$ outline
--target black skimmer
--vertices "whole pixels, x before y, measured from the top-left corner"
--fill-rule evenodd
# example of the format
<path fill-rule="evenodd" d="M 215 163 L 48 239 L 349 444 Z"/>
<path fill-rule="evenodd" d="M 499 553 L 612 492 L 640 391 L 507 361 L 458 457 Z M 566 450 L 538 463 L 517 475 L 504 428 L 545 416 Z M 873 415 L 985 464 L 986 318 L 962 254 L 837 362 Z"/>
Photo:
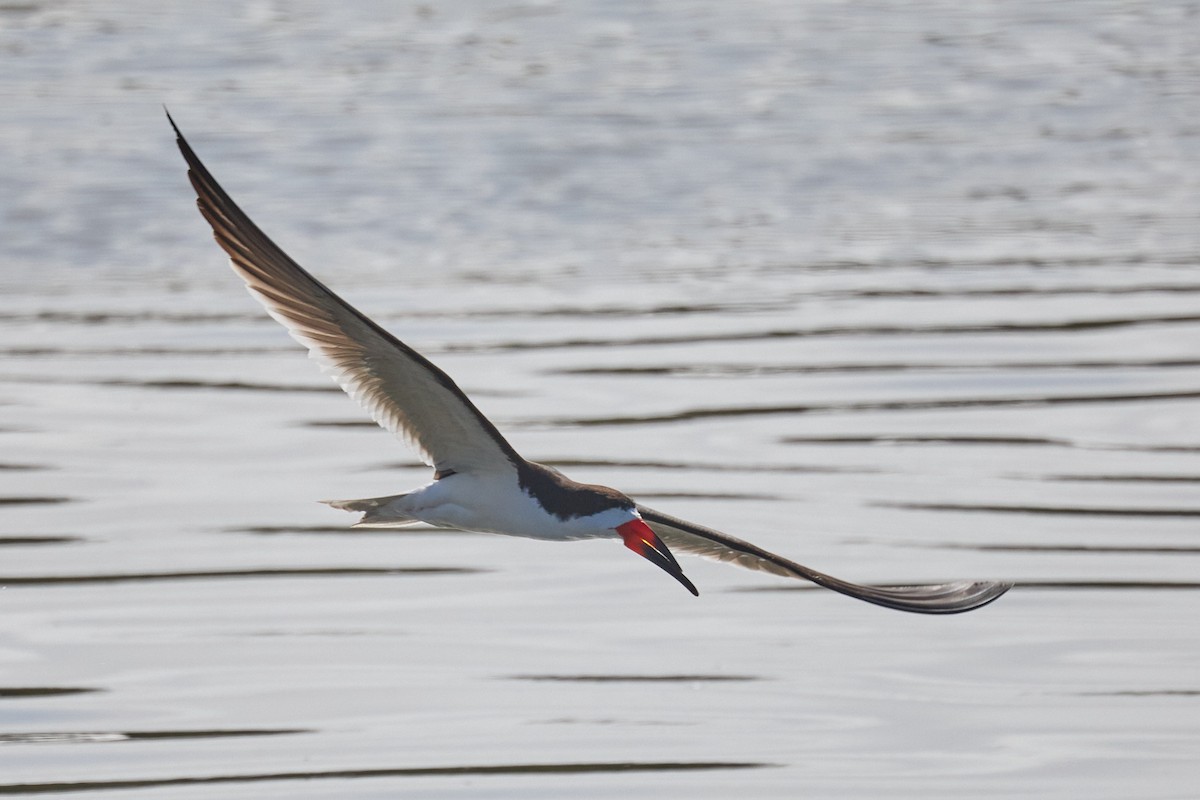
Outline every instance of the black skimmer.
<path fill-rule="evenodd" d="M 202 213 L 252 295 L 382 427 L 406 440 L 435 472 L 430 484 L 395 496 L 330 502 L 332 507 L 364 513 L 356 527 L 401 527 L 415 523 L 557 541 L 593 538 L 622 539 L 627 547 L 662 568 L 696 596 L 699 592 L 682 571 L 670 548 L 790 578 L 801 578 L 843 594 L 892 609 L 931 614 L 961 613 L 989 604 L 1009 589 L 1011 584 L 962 581 L 943 584 L 884 587 L 856 585 L 809 568 L 737 538 L 648 508 L 611 488 L 572 481 L 557 470 L 523 459 L 447 374 L 344 301 L 274 244 L 228 196 L 196 155 L 168 114 Z"/>

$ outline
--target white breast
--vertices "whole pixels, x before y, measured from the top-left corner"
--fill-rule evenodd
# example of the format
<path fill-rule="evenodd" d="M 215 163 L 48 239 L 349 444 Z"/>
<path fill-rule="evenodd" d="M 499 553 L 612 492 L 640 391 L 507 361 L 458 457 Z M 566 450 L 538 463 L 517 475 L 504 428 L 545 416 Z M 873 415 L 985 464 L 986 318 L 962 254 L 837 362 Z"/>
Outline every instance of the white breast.
<path fill-rule="evenodd" d="M 435 481 L 408 494 L 398 506 L 404 513 L 432 525 L 546 540 L 569 540 L 591 538 L 617 538 L 615 528 L 632 518 L 630 512 L 619 509 L 610 509 L 589 516 L 561 519 L 545 511 L 534 498 L 520 488 L 515 472 L 508 474 L 491 473 L 483 475 L 460 473 Z"/>

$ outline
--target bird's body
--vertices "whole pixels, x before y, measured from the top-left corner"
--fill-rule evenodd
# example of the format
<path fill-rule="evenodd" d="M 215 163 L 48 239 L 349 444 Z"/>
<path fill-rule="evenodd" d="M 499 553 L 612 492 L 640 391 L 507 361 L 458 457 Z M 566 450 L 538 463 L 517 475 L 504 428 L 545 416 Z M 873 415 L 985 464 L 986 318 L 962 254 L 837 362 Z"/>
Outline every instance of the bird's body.
<path fill-rule="evenodd" d="M 935 585 L 880 587 L 858 585 L 821 573 L 731 536 L 645 507 L 613 488 L 576 482 L 551 468 L 523 459 L 447 374 L 344 301 L 277 247 L 224 192 L 171 121 L 203 214 L 249 291 L 379 424 L 407 441 L 434 470 L 433 481 L 409 492 L 386 497 L 329 502 L 334 507 L 363 513 L 357 527 L 399 527 L 417 523 L 554 541 L 600 538 L 617 539 L 673 576 L 693 594 L 699 593 L 684 574 L 668 547 L 782 576 L 805 579 L 858 599 L 899 610 L 938 614 L 965 612 L 992 602 L 1010 588 L 1008 584 L 964 581 Z"/>
<path fill-rule="evenodd" d="M 420 522 L 435 526 L 509 535 L 552 541 L 564 541 L 592 538 L 617 538 L 616 527 L 634 519 L 635 504 L 625 496 L 606 487 L 579 484 L 543 465 L 527 462 L 522 467 L 527 476 L 523 487 L 518 469 L 456 473 L 441 477 L 424 486 L 405 494 L 382 498 L 329 502 L 333 507 L 364 512 L 364 519 L 355 527 L 394 527 Z M 537 494 L 531 493 L 536 485 L 541 491 Z"/>

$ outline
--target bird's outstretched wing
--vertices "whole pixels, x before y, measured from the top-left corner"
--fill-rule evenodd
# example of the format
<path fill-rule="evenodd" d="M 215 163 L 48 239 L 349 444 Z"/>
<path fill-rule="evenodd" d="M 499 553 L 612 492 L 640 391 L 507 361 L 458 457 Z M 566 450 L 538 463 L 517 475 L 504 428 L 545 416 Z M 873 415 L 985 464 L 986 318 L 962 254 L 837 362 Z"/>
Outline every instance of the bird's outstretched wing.
<path fill-rule="evenodd" d="M 741 539 L 638 505 L 638 512 L 669 548 L 676 552 L 689 553 L 785 577 L 806 579 L 818 585 L 861 600 L 897 610 L 930 614 L 953 614 L 972 610 L 991 603 L 1012 587 L 1006 583 L 964 581 L 933 585 L 882 587 L 858 585 L 817 571 L 765 550 Z"/>
<path fill-rule="evenodd" d="M 266 236 L 223 190 L 197 156 L 168 115 L 197 194 L 200 211 L 212 227 L 216 239 L 253 296 L 299 341 L 344 390 L 367 409 L 376 422 L 412 445 L 426 462 L 444 473 L 513 468 L 521 458 L 447 374 L 363 315 L 307 272 Z"/>

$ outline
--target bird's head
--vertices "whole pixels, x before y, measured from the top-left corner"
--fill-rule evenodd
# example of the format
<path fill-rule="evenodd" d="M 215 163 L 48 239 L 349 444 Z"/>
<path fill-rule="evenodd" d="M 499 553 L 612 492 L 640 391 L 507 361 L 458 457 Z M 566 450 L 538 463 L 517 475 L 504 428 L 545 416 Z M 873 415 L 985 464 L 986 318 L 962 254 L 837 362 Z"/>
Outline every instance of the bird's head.
<path fill-rule="evenodd" d="M 674 557 L 659 537 L 642 518 L 633 500 L 616 490 L 605 486 L 579 483 L 569 479 L 556 469 L 531 462 L 524 462 L 518 466 L 519 486 L 544 512 L 557 520 L 560 527 L 569 530 L 568 538 L 586 538 L 620 536 L 628 548 L 655 564 L 674 577 L 695 596 L 699 592 L 683 573 Z"/>
<path fill-rule="evenodd" d="M 623 540 L 626 547 L 655 564 L 675 578 L 694 595 L 698 596 L 699 592 L 689 579 L 685 576 L 675 558 L 660 538 L 640 516 L 636 511 L 632 511 L 633 518 L 619 525 L 615 529 Z"/>

